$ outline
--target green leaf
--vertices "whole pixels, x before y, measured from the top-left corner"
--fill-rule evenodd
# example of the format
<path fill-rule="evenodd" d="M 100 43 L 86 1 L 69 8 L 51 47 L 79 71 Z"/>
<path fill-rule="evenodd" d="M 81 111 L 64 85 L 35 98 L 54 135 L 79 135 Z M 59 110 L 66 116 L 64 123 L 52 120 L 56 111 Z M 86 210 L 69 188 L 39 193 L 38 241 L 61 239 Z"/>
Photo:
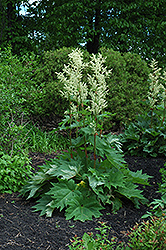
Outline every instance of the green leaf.
<path fill-rule="evenodd" d="M 146 174 L 142 174 L 142 170 L 137 170 L 137 172 L 134 172 L 129 170 L 128 173 L 128 177 L 129 175 L 128 179 L 132 181 L 134 183 L 146 185 L 149 185 L 148 180 L 150 178 L 152 178 L 152 176 L 150 176 L 145 173 Z"/>
<path fill-rule="evenodd" d="M 78 147 L 84 144 L 84 137 L 80 137 L 80 136 L 76 138 L 71 140 L 72 146 Z"/>
<path fill-rule="evenodd" d="M 34 212 L 39 211 L 41 211 L 40 216 L 42 216 L 46 214 L 49 216 L 47 217 L 51 217 L 54 209 L 52 208 L 51 210 L 49 206 L 48 208 L 47 206 L 52 200 L 51 196 L 49 195 L 44 194 L 37 202 L 39 204 L 37 204 L 31 208 L 35 208 Z"/>
<path fill-rule="evenodd" d="M 26 198 L 29 199 L 35 196 L 37 191 L 38 191 L 45 185 L 46 181 L 50 180 L 51 178 L 49 176 L 42 172 L 37 172 L 39 173 L 35 176 L 29 181 L 27 183 L 20 191 L 20 193 L 24 196 L 29 192 L 30 192 L 28 197 Z"/>
<path fill-rule="evenodd" d="M 145 132 L 153 136 L 154 137 L 158 136 L 159 134 L 160 136 L 160 130 L 159 132 L 154 130 L 155 129 L 146 129 Z"/>
<path fill-rule="evenodd" d="M 97 179 L 97 176 L 88 175 L 89 184 L 91 188 L 95 190 L 96 187 L 101 185 L 105 183 L 104 182 L 101 178 L 98 177 Z"/>
<path fill-rule="evenodd" d="M 106 149 L 104 150 L 107 157 L 107 158 L 112 166 L 117 167 L 119 166 L 120 168 L 124 162 L 126 165 L 126 163 L 124 159 L 122 154 L 117 150 L 114 150 L 116 149 L 110 147 L 108 150 L 108 148 L 104 148 Z"/>
<path fill-rule="evenodd" d="M 84 248 L 88 250 L 95 249 L 97 248 L 95 248 L 96 244 L 96 243 L 94 239 L 86 233 L 85 232 L 82 239 L 84 243 Z"/>
<path fill-rule="evenodd" d="M 117 169 L 118 168 L 113 167 L 109 172 L 109 174 L 106 179 L 105 182 L 105 186 L 109 188 L 110 190 L 112 187 L 112 186 L 116 188 L 119 187 L 125 187 L 124 182 L 124 176 L 122 172 Z"/>
<path fill-rule="evenodd" d="M 111 201 L 112 207 L 112 209 L 113 213 L 119 210 L 122 206 L 122 201 L 117 197 L 116 197 Z"/>
<path fill-rule="evenodd" d="M 64 180 L 60 180 L 60 183 L 55 183 L 57 184 L 52 183 L 53 187 L 51 188 L 49 192 L 47 192 L 47 195 L 50 195 L 54 201 L 54 203 L 52 204 L 50 204 L 50 206 L 58 208 L 60 208 L 60 212 L 65 206 L 66 208 L 70 200 L 73 200 L 76 196 L 80 196 L 81 194 L 81 192 L 77 190 L 76 191 L 77 186 L 74 181 L 72 179 L 68 181 Z"/>
<path fill-rule="evenodd" d="M 91 135 L 95 133 L 94 132 L 93 128 L 89 127 L 83 127 L 85 128 L 81 128 L 79 131 L 80 133 L 83 132 L 83 134 L 87 135 Z"/>
<path fill-rule="evenodd" d="M 101 216 L 101 213 L 98 211 L 102 209 L 104 209 L 103 208 L 96 199 L 95 195 L 91 195 L 90 197 L 82 196 L 75 198 L 68 203 L 69 206 L 66 210 L 66 219 L 68 220 L 74 217 L 74 220 L 79 220 L 83 222 L 87 220 L 92 220 L 92 218 L 93 216 L 97 218 Z"/>
<path fill-rule="evenodd" d="M 125 196 L 130 199 L 132 198 L 145 199 L 143 195 L 140 193 L 144 192 L 139 190 L 140 189 L 136 189 L 137 186 L 134 184 L 130 182 L 125 184 L 127 185 L 124 187 L 118 187 L 118 190 L 117 191 L 121 194 Z"/>
<path fill-rule="evenodd" d="M 71 159 L 70 161 L 62 159 L 62 160 L 60 159 L 56 160 L 55 165 L 53 164 L 51 165 L 50 163 L 51 168 L 45 173 L 51 176 L 60 177 L 63 179 L 67 179 L 68 180 L 76 176 L 80 171 L 82 167 L 80 160 L 75 159 Z"/>

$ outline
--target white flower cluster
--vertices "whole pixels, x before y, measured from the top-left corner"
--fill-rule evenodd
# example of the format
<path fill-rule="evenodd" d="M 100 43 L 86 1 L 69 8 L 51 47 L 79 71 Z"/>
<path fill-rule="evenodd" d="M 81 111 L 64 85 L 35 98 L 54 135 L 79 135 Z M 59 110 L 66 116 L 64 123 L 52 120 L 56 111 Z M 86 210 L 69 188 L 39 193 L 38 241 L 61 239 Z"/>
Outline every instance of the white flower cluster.
<path fill-rule="evenodd" d="M 80 104 L 84 102 L 87 98 L 88 93 L 88 89 L 86 83 L 83 83 L 82 80 L 82 71 L 86 66 L 85 62 L 84 64 L 83 61 L 83 52 L 80 51 L 82 50 L 77 49 L 70 53 L 69 56 L 69 65 L 64 65 L 64 68 L 62 73 L 57 73 L 59 80 L 64 83 L 64 90 L 60 93 L 69 100 L 71 100 L 75 101 Z"/>
<path fill-rule="evenodd" d="M 163 84 L 161 84 L 162 86 L 162 90 L 163 90 L 161 95 L 162 95 L 163 100 L 166 101 L 166 72 L 165 70 L 162 77 L 161 75 L 161 79 L 163 79 Z"/>
<path fill-rule="evenodd" d="M 106 96 L 108 92 L 107 86 L 106 83 L 105 78 L 109 76 L 111 72 L 111 70 L 107 71 L 107 68 L 103 66 L 103 64 L 105 61 L 101 54 L 95 55 L 94 54 L 91 56 L 91 60 L 89 66 L 93 73 L 93 75 L 88 75 L 88 81 L 91 87 L 89 94 L 91 98 L 91 106 L 90 111 L 95 115 L 102 113 L 102 112 L 107 106 Z"/>
<path fill-rule="evenodd" d="M 149 74 L 150 81 L 151 79 L 150 86 L 148 96 L 148 98 L 150 102 L 150 106 L 153 108 L 155 107 L 158 100 L 159 94 L 162 91 L 163 85 L 159 83 L 161 72 L 160 74 L 161 68 L 158 68 L 157 63 L 154 59 L 153 59 L 150 65 L 152 69 L 152 70 L 154 72 Z"/>
<path fill-rule="evenodd" d="M 89 95 L 91 99 L 91 106 L 87 108 L 95 115 L 100 114 L 104 109 L 107 105 L 106 97 L 108 90 L 106 84 L 105 78 L 109 76 L 111 72 L 110 70 L 108 71 L 103 65 L 105 61 L 101 54 L 91 56 L 91 60 L 88 64 L 83 62 L 83 52 L 79 49 L 75 49 L 69 56 L 69 65 L 64 65 L 63 73 L 57 73 L 59 80 L 64 83 L 64 88 L 61 92 L 63 96 L 67 98 L 70 102 L 75 101 L 78 105 L 78 106 L 83 104 L 86 99 L 87 101 Z M 86 68 L 88 68 L 94 73 L 91 75 L 88 74 L 87 79 L 87 83 L 82 82 L 82 71 Z M 71 103 L 72 112 L 77 113 L 77 108 Z M 88 91 L 88 86 L 90 86 L 90 91 Z"/>

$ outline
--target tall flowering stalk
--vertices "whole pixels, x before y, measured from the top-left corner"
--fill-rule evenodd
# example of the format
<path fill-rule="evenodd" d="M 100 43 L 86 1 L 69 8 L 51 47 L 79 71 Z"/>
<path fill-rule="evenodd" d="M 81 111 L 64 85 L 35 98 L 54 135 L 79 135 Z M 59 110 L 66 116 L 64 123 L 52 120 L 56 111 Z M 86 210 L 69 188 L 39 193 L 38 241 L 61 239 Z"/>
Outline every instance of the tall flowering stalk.
<path fill-rule="evenodd" d="M 166 71 L 164 71 L 163 76 L 161 76 L 162 81 L 163 79 L 163 84 L 161 84 L 162 92 L 161 96 L 162 96 L 164 108 L 163 115 L 162 124 L 162 126 L 165 119 L 166 111 Z"/>
<path fill-rule="evenodd" d="M 64 65 L 64 69 L 61 73 L 57 73 L 57 75 L 60 81 L 64 83 L 63 91 L 61 91 L 62 96 L 64 96 L 69 102 L 69 106 L 70 126 L 70 146 L 72 146 L 71 141 L 71 127 L 72 120 L 73 116 L 78 122 L 79 118 L 79 115 L 78 117 L 80 106 L 83 106 L 84 101 L 87 99 L 88 89 L 86 83 L 82 82 L 82 72 L 86 65 L 83 61 L 83 52 L 80 51 L 82 50 L 76 49 L 76 50 L 69 54 L 69 63 L 68 65 Z M 71 152 L 71 158 L 72 156 L 72 150 Z M 78 134 L 78 130 L 76 133 Z"/>
<path fill-rule="evenodd" d="M 159 100 L 159 93 L 161 92 L 162 86 L 159 81 L 160 79 L 161 71 L 160 73 L 161 69 L 162 68 L 158 68 L 157 63 L 154 59 L 153 59 L 150 65 L 150 66 L 152 69 L 153 73 L 150 73 L 149 78 L 151 80 L 149 89 L 148 98 L 150 103 L 151 113 L 151 126 L 152 128 L 153 118 L 153 113 L 156 107 Z"/>
<path fill-rule="evenodd" d="M 58 77 L 64 84 L 64 88 L 61 92 L 62 95 L 69 100 L 69 104 L 70 106 L 69 110 L 70 122 L 70 129 L 73 118 L 78 121 L 81 119 L 84 128 L 88 122 L 88 115 L 90 111 L 92 117 L 91 122 L 88 126 L 93 127 L 94 143 L 94 168 L 96 165 L 96 137 L 98 133 L 98 124 L 99 116 L 103 114 L 103 112 L 107 105 L 106 97 L 108 90 L 106 84 L 105 78 L 109 76 L 111 72 L 110 70 L 108 71 L 106 67 L 103 66 L 105 61 L 101 54 L 91 56 L 91 61 L 87 64 L 83 62 L 83 52 L 79 49 L 75 49 L 69 56 L 69 65 L 64 65 L 64 69 L 63 69 L 62 73 L 57 73 Z M 87 75 L 87 84 L 82 81 L 83 71 L 86 67 L 93 73 Z M 84 135 L 84 146 L 86 158 L 87 158 L 86 138 Z M 86 108 L 85 104 L 88 100 L 90 96 L 90 99 L 88 108 Z M 76 136 L 78 133 L 78 126 L 76 129 Z M 71 130 L 70 132 L 70 142 L 71 140 Z M 100 134 L 103 133 L 101 129 Z"/>
<path fill-rule="evenodd" d="M 105 60 L 102 56 L 101 54 L 96 55 L 92 54 L 91 59 L 89 66 L 93 73 L 92 75 L 88 75 L 88 81 L 90 85 L 90 93 L 89 91 L 91 106 L 89 109 L 92 113 L 94 117 L 93 126 L 94 124 L 94 169 L 96 166 L 96 137 L 98 134 L 98 116 L 102 114 L 104 110 L 107 106 L 106 96 L 108 92 L 107 86 L 106 83 L 105 78 L 109 76 L 111 72 L 111 70 L 107 71 L 107 68 L 103 66 Z M 100 132 L 100 136 L 102 132 L 102 130 L 101 129 Z"/>

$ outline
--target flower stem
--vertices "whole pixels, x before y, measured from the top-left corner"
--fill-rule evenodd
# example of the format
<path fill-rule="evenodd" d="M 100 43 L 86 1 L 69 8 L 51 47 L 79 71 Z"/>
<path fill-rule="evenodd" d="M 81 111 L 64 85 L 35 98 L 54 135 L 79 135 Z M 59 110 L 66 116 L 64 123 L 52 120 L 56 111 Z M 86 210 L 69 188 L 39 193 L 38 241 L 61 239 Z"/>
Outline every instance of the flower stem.
<path fill-rule="evenodd" d="M 72 160 L 73 158 L 72 149 L 72 145 L 71 138 L 72 140 L 71 136 L 72 134 L 71 127 L 72 120 L 71 107 L 71 102 L 69 98 L 69 109 L 70 123 L 70 131 L 69 135 L 70 141 L 70 153 Z"/>
<path fill-rule="evenodd" d="M 151 121 L 150 128 L 152 128 L 153 120 L 153 109 L 151 109 Z"/>
<path fill-rule="evenodd" d="M 96 123 L 96 127 L 94 137 L 94 168 L 96 168 L 96 143 L 97 129 L 97 116 L 95 119 Z"/>
<path fill-rule="evenodd" d="M 94 135 L 94 168 L 96 168 L 96 132 Z"/>

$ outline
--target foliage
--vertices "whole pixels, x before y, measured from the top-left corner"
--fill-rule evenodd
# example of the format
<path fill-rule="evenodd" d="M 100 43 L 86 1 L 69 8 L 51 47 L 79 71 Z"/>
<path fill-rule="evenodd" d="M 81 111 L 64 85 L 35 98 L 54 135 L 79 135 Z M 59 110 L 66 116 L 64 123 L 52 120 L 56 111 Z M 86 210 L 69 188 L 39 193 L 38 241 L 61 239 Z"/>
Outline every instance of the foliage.
<path fill-rule="evenodd" d="M 97 250 L 101 250 L 99 249 L 105 250 L 103 249 L 107 250 L 116 249 L 116 250 L 120 249 L 122 250 L 126 248 L 122 246 L 124 245 L 123 243 L 119 243 L 117 247 L 117 243 L 115 239 L 117 238 L 113 237 L 110 242 L 109 238 L 108 240 L 109 232 L 110 228 L 103 222 L 98 222 L 102 225 L 97 228 L 94 228 L 100 232 L 95 235 L 92 234 L 94 233 L 84 233 L 84 234 L 81 240 L 76 234 L 71 241 L 71 245 L 69 245 L 69 249 L 71 250 L 82 249 L 91 250 L 89 249 Z"/>
<path fill-rule="evenodd" d="M 99 48 L 105 46 L 121 53 L 128 52 L 140 54 L 145 60 L 150 60 L 154 57 L 164 65 L 165 63 L 165 25 L 165 4 L 162 0 L 156 1 L 151 0 L 145 1 L 132 1 L 124 0 L 119 2 L 115 1 L 94 1 L 92 2 L 88 0 L 80 1 L 61 1 L 50 0 L 46 2 L 43 0 L 41 1 L 30 4 L 29 3 L 28 16 L 31 22 L 30 35 L 35 44 L 38 46 L 40 53 L 47 50 L 60 48 L 64 46 L 78 47 L 80 44 L 87 49 L 89 53 L 97 53 Z"/>
<path fill-rule="evenodd" d="M 122 55 L 118 52 L 111 49 L 102 48 L 101 52 L 104 57 L 106 57 L 106 61 L 105 63 L 108 69 L 112 69 L 112 73 L 111 77 L 107 80 L 107 84 L 109 89 L 109 93 L 107 97 L 108 105 L 107 110 L 115 113 L 115 116 L 107 119 L 105 123 L 105 129 L 110 129 L 112 123 L 115 127 L 119 126 L 123 124 L 127 124 L 135 118 L 136 114 L 140 113 L 143 107 L 146 111 L 147 105 L 142 103 L 142 100 L 147 96 L 148 90 L 148 84 L 147 80 L 150 72 L 146 62 L 142 60 L 140 56 L 136 55 L 137 54 L 126 53 Z"/>
<path fill-rule="evenodd" d="M 150 209 L 151 208 L 150 212 L 148 211 L 145 215 L 144 214 L 142 218 L 146 218 L 153 215 L 160 217 L 158 216 L 162 216 L 163 213 L 166 213 L 166 172 L 165 168 L 162 168 L 158 171 L 160 171 L 162 178 L 162 180 L 159 184 L 158 182 L 159 188 L 158 193 L 160 193 L 161 197 L 160 199 L 154 199 L 149 205 Z M 164 165 L 165 167 L 166 165 L 166 164 Z"/>
<path fill-rule="evenodd" d="M 33 50 L 35 50 L 34 44 L 31 38 L 28 33 L 29 19 L 28 19 L 22 14 L 20 12 L 23 7 L 23 2 L 24 4 L 29 1 L 25 0 L 23 1 L 17 0 L 11 0 L 7 1 L 5 0 L 1 0 L 0 5 L 0 21 L 1 19 L 0 26 L 0 44 L 2 49 L 4 49 L 10 44 L 12 47 L 12 52 L 15 54 L 19 55 L 24 54 Z"/>
<path fill-rule="evenodd" d="M 97 249 L 95 250 L 104 249 L 124 249 L 128 250 L 131 249 L 135 250 L 146 249 L 166 249 L 165 245 L 166 243 L 166 225 L 165 214 L 163 214 L 163 216 L 158 218 L 158 217 L 151 216 L 150 220 L 148 221 L 144 221 L 140 224 L 137 223 L 127 234 L 129 238 L 127 244 L 127 246 L 125 243 L 121 242 L 117 242 L 115 237 L 112 238 L 111 241 L 108 239 L 109 233 L 110 228 L 103 222 L 99 222 L 101 225 L 101 227 L 95 229 L 99 231 L 99 234 L 94 235 L 91 233 L 87 234 L 85 232 L 81 240 L 77 235 L 71 240 L 71 245 L 69 245 L 69 249 L 73 249 L 71 250 L 78 249 Z"/>
<path fill-rule="evenodd" d="M 59 208 L 60 210 L 66 209 L 65 214 L 67 219 L 71 219 L 84 221 L 92 219 L 92 216 L 97 217 L 101 215 L 100 211 L 104 207 L 101 205 L 111 204 L 114 212 L 122 206 L 122 198 L 130 199 L 139 208 L 139 200 L 146 203 L 146 200 L 138 189 L 136 184 L 141 184 L 148 185 L 148 175 L 142 173 L 142 171 L 132 172 L 126 167 L 120 147 L 120 144 L 117 137 L 110 134 L 106 136 L 102 135 L 102 120 L 108 114 L 103 111 L 107 104 L 106 100 L 107 88 L 105 79 L 111 73 L 103 66 L 104 60 L 100 53 L 98 56 L 92 55 L 89 63 L 83 61 L 83 52 L 79 50 L 74 50 L 69 56 L 69 64 L 64 66 L 63 72 L 57 74 L 59 78 L 64 84 L 64 90 L 60 93 L 66 97 L 69 102 L 69 109 L 66 113 L 66 117 L 61 124 L 61 129 L 70 129 L 70 144 L 69 151 L 59 156 L 41 167 L 34 177 L 28 181 L 26 185 L 21 189 L 21 194 L 25 195 L 28 199 L 32 197 L 39 197 L 38 204 L 33 207 L 38 211 L 41 211 L 41 215 L 51 216 L 55 208 Z M 87 82 L 83 82 L 82 72 L 84 68 L 91 68 L 92 75 L 88 74 Z M 76 131 L 76 138 L 72 139 L 71 130 L 74 127 Z"/>
<path fill-rule="evenodd" d="M 34 68 L 36 67 L 36 62 L 34 59 L 34 55 L 29 56 L 25 56 L 20 59 L 17 57 L 12 55 L 10 47 L 4 51 L 0 51 L 0 128 L 0 135 L 1 139 L 0 144 L 0 192 L 15 192 L 19 190 L 31 174 L 31 166 L 29 165 L 30 161 L 28 158 L 28 150 L 41 150 L 49 152 L 64 147 L 65 143 L 68 143 L 63 139 L 61 143 L 60 135 L 55 133 L 55 131 L 48 133 L 42 132 L 29 123 L 29 114 L 30 116 L 29 108 L 33 114 L 32 106 L 35 110 L 36 91 L 38 90 L 33 79 Z"/>
<path fill-rule="evenodd" d="M 89 53 L 97 53 L 99 48 L 103 46 L 117 50 L 123 53 L 128 51 L 139 54 L 146 60 L 151 60 L 153 56 L 161 63 L 159 64 L 165 66 L 165 28 L 166 24 L 165 19 L 166 8 L 163 0 L 153 1 L 154 0 L 140 1 L 132 1 L 124 0 L 119 2 L 106 0 L 103 2 L 99 0 L 92 2 L 88 0 L 81 1 L 75 0 L 60 1 L 56 0 L 27 1 L 13 0 L 8 1 L 2 0 L 0 4 L 0 44 L 4 49 L 10 43 L 15 54 L 24 54 L 28 51 L 33 51 L 42 55 L 44 51 L 53 50 L 64 46 L 69 47 L 77 47 L 81 45 L 86 48 Z M 21 13 L 21 8 L 25 8 L 26 14 Z"/>
<path fill-rule="evenodd" d="M 24 108 L 24 112 L 32 108 L 34 104 L 33 99 L 36 99 L 35 92 L 39 90 L 35 87 L 37 87 L 34 81 L 33 80 L 33 74 L 35 70 L 37 67 L 37 63 L 35 59 L 35 55 L 33 54 L 29 55 L 25 55 L 22 57 L 18 58 L 17 56 L 13 56 L 12 52 L 11 51 L 11 47 L 7 47 L 4 51 L 0 50 L 0 59 L 1 81 L 1 89 L 3 97 L 3 104 L 4 106 L 6 102 L 7 110 L 12 109 L 12 107 L 17 111 L 22 108 Z M 7 97 L 10 96 L 10 98 Z"/>
<path fill-rule="evenodd" d="M 57 150 L 61 150 L 66 149 L 69 144 L 69 141 L 66 135 L 64 138 L 64 135 L 58 132 L 55 129 L 51 131 L 42 131 L 41 129 L 34 127 L 36 126 L 31 125 L 30 130 L 28 136 L 28 140 L 25 146 L 28 150 L 32 152 L 49 153 L 56 152 Z"/>
<path fill-rule="evenodd" d="M 120 135 L 121 141 L 123 144 L 123 150 L 127 153 L 131 154 L 132 155 L 143 156 L 145 157 L 149 155 L 150 156 L 154 157 L 166 155 L 166 148 L 165 144 L 166 134 L 166 123 L 164 122 L 163 121 L 163 126 L 161 126 L 161 121 L 156 118 L 155 125 L 156 126 L 150 127 L 151 119 L 151 114 L 147 113 L 143 114 L 145 115 L 140 115 L 136 117 L 137 121 L 129 124 L 129 125 L 125 127 L 125 129 L 124 134 Z"/>
<path fill-rule="evenodd" d="M 166 218 L 164 213 L 163 216 L 159 217 L 152 216 L 150 221 L 142 222 L 141 225 L 137 224 L 134 227 L 131 232 L 128 233 L 129 237 L 129 241 L 128 246 L 130 247 L 129 249 L 155 249 L 166 249 Z"/>
<path fill-rule="evenodd" d="M 165 71 L 161 77 L 160 68 L 158 70 L 157 63 L 153 60 L 151 65 L 152 71 L 149 76 L 150 80 L 150 84 L 147 103 L 148 103 L 150 111 L 148 113 L 144 112 L 143 114 L 137 116 L 136 122 L 130 123 L 125 129 L 124 134 L 120 135 L 122 144 L 123 142 L 123 147 L 126 151 L 132 155 L 141 155 L 145 156 L 149 155 L 153 157 L 160 155 L 166 155 L 166 125 L 165 121 L 166 99 L 166 73 Z"/>
<path fill-rule="evenodd" d="M 27 64 L 31 64 L 34 59 L 33 54 L 29 59 L 26 66 L 22 65 L 25 61 L 21 62 L 17 57 L 11 54 L 11 49 L 9 48 L 4 51 L 5 52 L 0 51 L 0 82 L 0 111 L 1 115 L 0 122 L 0 137 L 1 135 L 0 149 L 6 153 L 12 155 L 14 150 L 19 152 L 27 139 L 27 134 L 21 135 L 28 121 L 27 118 L 29 114 L 29 110 L 33 105 L 35 101 L 34 99 L 36 90 L 35 85 L 32 79 L 32 67 Z M 26 56 L 21 60 L 27 60 L 28 58 Z"/>
<path fill-rule="evenodd" d="M 62 71 L 64 64 L 68 64 L 68 54 L 72 52 L 72 48 L 61 48 L 61 49 L 53 51 L 49 51 L 45 52 L 43 56 L 42 61 L 34 73 L 34 80 L 36 81 L 37 85 L 41 91 L 41 92 L 38 93 L 38 101 L 36 107 L 36 114 L 40 115 L 40 116 L 44 115 L 45 116 L 52 116 L 53 114 L 57 117 L 63 117 L 64 115 L 64 111 L 68 108 L 68 104 L 65 99 L 61 97 L 60 92 L 63 88 L 63 84 L 58 81 L 57 76 L 55 72 L 59 72 Z"/>
<path fill-rule="evenodd" d="M 32 168 L 30 165 L 30 161 L 27 154 L 19 154 L 14 156 L 10 156 L 10 155 L 4 153 L 0 153 L 0 193 L 10 193 L 19 191 L 22 186 L 24 185 L 28 178 L 28 176 L 32 176 L 32 171 L 31 173 Z"/>

